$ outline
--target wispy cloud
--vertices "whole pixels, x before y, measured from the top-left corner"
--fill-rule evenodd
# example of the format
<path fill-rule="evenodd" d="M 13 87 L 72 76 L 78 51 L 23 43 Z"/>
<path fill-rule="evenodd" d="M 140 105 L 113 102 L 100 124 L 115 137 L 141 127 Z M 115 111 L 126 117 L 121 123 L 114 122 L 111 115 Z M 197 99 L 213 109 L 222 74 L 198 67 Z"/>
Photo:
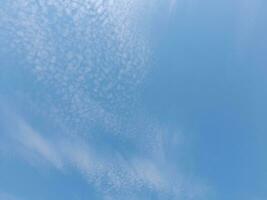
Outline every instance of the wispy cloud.
<path fill-rule="evenodd" d="M 16 196 L 6 193 L 2 191 L 0 191 L 0 199 L 3 200 L 23 200 L 21 198 L 17 198 Z"/>
<path fill-rule="evenodd" d="M 48 133 L 21 115 L 13 114 L 3 117 L 9 119 L 8 130 L 4 137 L 10 137 L 6 145 L 20 157 L 26 158 L 30 164 L 41 161 L 60 172 L 71 168 L 79 173 L 107 198 L 117 199 L 125 195 L 134 199 L 143 199 L 137 193 L 142 190 L 156 192 L 177 198 L 189 193 L 194 194 L 195 189 L 189 190 L 189 188 L 199 188 L 193 184 L 187 184 L 187 177 L 176 167 L 172 167 L 174 161 L 166 155 L 170 152 L 176 152 L 176 148 L 171 148 L 178 145 L 176 137 L 169 137 L 168 131 L 149 117 L 144 117 L 144 113 L 132 118 L 125 117 L 121 110 L 131 113 L 132 99 L 135 90 L 143 80 L 148 70 L 150 55 L 150 48 L 146 34 L 140 34 L 141 30 L 135 29 L 137 21 L 141 19 L 148 10 L 145 1 L 118 0 L 118 1 L 48 0 L 34 1 L 17 0 L 8 2 L 5 8 L 0 14 L 0 21 L 6 29 L 10 29 L 14 39 L 16 48 L 21 50 L 28 64 L 26 71 L 31 73 L 50 92 L 38 91 L 39 97 L 31 98 L 34 94 L 29 94 L 27 101 L 30 107 L 34 107 L 59 126 L 62 133 Z M 94 142 L 95 137 L 92 133 L 92 127 L 100 127 L 113 134 L 106 138 L 100 132 L 102 145 L 97 146 Z M 120 145 L 125 142 L 133 148 L 129 151 L 116 148 L 107 148 L 110 138 Z M 169 0 L 171 12 L 176 6 L 176 0 Z M 47 18 L 52 9 L 54 16 Z M 17 14 L 9 16 L 10 10 Z"/>
<path fill-rule="evenodd" d="M 13 150 L 11 152 L 21 155 L 29 160 L 31 160 L 34 158 L 42 162 L 49 163 L 58 169 L 63 169 L 63 163 L 57 151 L 51 143 L 46 139 L 35 129 L 28 123 L 16 114 L 14 114 L 12 110 L 8 108 L 7 104 L 5 104 L 6 107 L 4 112 L 3 108 L 2 110 L 0 105 L 0 118 L 6 120 L 2 126 L 2 130 L 0 136 L 2 140 L 3 144 L 1 150 L 4 151 L 5 149 L 5 147 Z"/>
<path fill-rule="evenodd" d="M 22 120 L 18 120 L 18 131 L 15 136 L 14 134 L 14 139 L 18 141 L 25 148 L 33 152 L 38 154 L 41 158 L 47 161 L 60 170 L 63 166 L 63 164 L 61 159 L 58 153 L 50 143 L 46 140 L 35 130 Z"/>
<path fill-rule="evenodd" d="M 177 4 L 177 0 L 170 0 L 169 7 L 169 13 L 172 14 L 176 8 Z"/>
<path fill-rule="evenodd" d="M 72 137 L 65 137 L 52 138 L 46 137 L 44 133 L 41 134 L 18 116 L 13 116 L 12 122 L 18 122 L 15 133 L 11 136 L 13 140 L 19 144 L 18 147 L 11 143 L 13 150 L 20 155 L 23 151 L 23 157 L 27 157 L 27 161 L 31 164 L 36 164 L 37 160 L 32 155 L 37 154 L 39 159 L 46 161 L 54 168 L 60 171 L 64 168 L 64 172 L 69 168 L 73 169 L 80 173 L 90 184 L 94 185 L 97 190 L 108 196 L 124 195 L 125 192 L 135 194 L 135 191 L 144 189 L 150 191 L 158 192 L 166 196 L 173 196 L 176 198 L 190 195 L 193 199 L 201 195 L 202 189 L 202 185 L 196 184 L 189 179 L 177 168 L 171 169 L 172 161 L 166 157 L 166 144 L 171 148 L 171 143 L 167 141 L 165 136 L 161 134 L 167 134 L 166 132 L 150 133 L 155 135 L 160 134 L 155 141 L 148 140 L 158 146 L 153 150 L 151 148 L 151 153 L 145 152 L 137 152 L 132 155 L 126 152 L 122 152 L 114 151 L 103 153 L 102 147 L 91 146 L 90 143 L 85 141 L 78 136 Z M 172 143 L 177 143 L 174 138 L 170 137 Z"/>

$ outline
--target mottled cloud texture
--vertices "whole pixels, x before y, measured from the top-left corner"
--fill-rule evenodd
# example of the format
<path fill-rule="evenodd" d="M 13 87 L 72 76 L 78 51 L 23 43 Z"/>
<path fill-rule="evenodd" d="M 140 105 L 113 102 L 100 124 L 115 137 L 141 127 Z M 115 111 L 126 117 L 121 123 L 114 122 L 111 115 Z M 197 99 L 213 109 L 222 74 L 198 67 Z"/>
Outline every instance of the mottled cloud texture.
<path fill-rule="evenodd" d="M 160 194 L 161 199 L 200 199 L 207 192 L 207 187 L 185 173 L 175 164 L 178 157 L 172 158 L 168 155 L 181 151 L 182 147 L 180 130 L 169 130 L 155 119 L 144 112 L 138 106 L 138 89 L 145 79 L 150 70 L 153 51 L 148 37 L 150 29 L 149 18 L 154 12 L 156 0 L 143 1 L 119 0 L 96 1 L 90 0 L 33 0 L 4 1 L 4 6 L 0 10 L 0 22 L 1 26 L 9 36 L 10 46 L 16 54 L 21 56 L 24 64 L 20 69 L 28 75 L 34 85 L 27 85 L 23 90 L 17 89 L 16 93 L 8 94 L 2 96 L 1 118 L 5 119 L 4 131 L 0 136 L 4 145 L 0 148 L 4 156 L 8 156 L 11 151 L 17 159 L 21 158 L 36 167 L 43 165 L 64 174 L 71 169 L 79 173 L 102 194 L 104 199 L 142 199 L 142 193 L 147 192 Z M 6 102 L 13 97 L 23 106 L 12 107 L 17 101 Z M 49 128 L 40 126 L 40 120 L 44 124 L 49 124 Z M 140 28 L 139 23 L 145 23 L 145 28 Z M 175 7 L 175 1 L 171 1 L 170 6 Z M 9 71 L 17 71 L 15 67 Z"/>

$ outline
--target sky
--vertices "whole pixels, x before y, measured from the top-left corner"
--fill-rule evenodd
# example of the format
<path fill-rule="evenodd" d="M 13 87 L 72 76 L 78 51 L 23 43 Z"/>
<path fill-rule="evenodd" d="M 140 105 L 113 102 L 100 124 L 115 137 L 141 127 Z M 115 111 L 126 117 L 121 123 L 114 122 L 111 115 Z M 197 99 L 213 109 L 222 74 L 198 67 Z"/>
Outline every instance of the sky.
<path fill-rule="evenodd" d="M 203 0 L 50 0 L 1 0 L 0 5 L 0 200 L 141 200 L 265 200 L 267 196 L 267 135 L 267 81 L 266 77 L 267 49 L 267 2 L 263 0 Z"/>

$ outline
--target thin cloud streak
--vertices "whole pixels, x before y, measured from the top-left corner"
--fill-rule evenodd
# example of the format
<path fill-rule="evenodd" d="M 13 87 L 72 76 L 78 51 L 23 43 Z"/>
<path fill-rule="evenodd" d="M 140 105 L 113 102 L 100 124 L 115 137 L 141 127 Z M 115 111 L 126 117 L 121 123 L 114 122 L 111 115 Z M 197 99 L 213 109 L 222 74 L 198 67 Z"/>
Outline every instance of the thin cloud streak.
<path fill-rule="evenodd" d="M 2 133 L 0 134 L 0 138 L 2 138 L 3 145 L 0 150 L 6 152 L 5 147 L 13 150 L 10 152 L 16 153 L 34 163 L 33 159 L 37 159 L 37 160 L 42 162 L 49 163 L 54 167 L 58 169 L 62 169 L 63 165 L 62 161 L 58 153 L 53 145 L 47 140 L 36 130 L 32 127 L 23 119 L 6 108 L 4 111 L 1 107 L 4 105 L 1 105 L 0 110 L 0 118 L 5 119 L 2 129 Z"/>
<path fill-rule="evenodd" d="M 3 200 L 23 200 L 20 198 L 18 198 L 15 196 L 2 191 L 0 191 L 0 199 Z"/>
<path fill-rule="evenodd" d="M 26 148 L 34 152 L 35 152 L 45 160 L 49 162 L 54 166 L 59 169 L 62 169 L 63 165 L 62 161 L 61 161 L 60 157 L 52 145 L 47 141 L 36 131 L 26 123 L 24 121 L 20 120 L 18 123 L 18 131 L 15 137 L 14 138 Z"/>
<path fill-rule="evenodd" d="M 169 13 L 172 14 L 176 8 L 177 4 L 177 0 L 170 0 L 169 7 Z"/>
<path fill-rule="evenodd" d="M 25 149 L 24 153 L 30 153 L 26 157 L 31 158 L 31 154 L 38 154 L 39 159 L 48 161 L 51 166 L 63 173 L 67 169 L 74 169 L 82 175 L 89 183 L 94 185 L 96 189 L 107 195 L 120 195 L 127 191 L 131 193 L 142 188 L 146 188 L 147 190 L 156 191 L 168 196 L 182 197 L 185 194 L 195 196 L 199 195 L 195 193 L 203 186 L 199 185 L 186 185 L 187 183 L 186 176 L 177 171 L 171 171 L 168 169 L 168 165 L 164 167 L 160 162 L 170 162 L 164 158 L 164 154 L 161 147 L 157 153 L 154 149 L 154 154 L 159 154 L 163 155 L 163 160 L 158 161 L 157 159 L 147 158 L 141 155 L 137 154 L 130 156 L 125 160 L 119 152 L 112 152 L 106 155 L 102 155 L 97 152 L 101 149 L 90 147 L 89 143 L 83 141 L 77 137 L 75 138 L 68 138 L 68 137 L 53 139 L 45 137 L 24 121 L 17 117 L 18 125 L 17 132 L 11 137 L 21 145 L 19 149 Z M 33 160 L 26 160 L 35 165 L 36 160 L 32 159 Z M 188 188 L 194 188 L 192 191 Z M 15 146 L 11 147 L 16 150 Z"/>

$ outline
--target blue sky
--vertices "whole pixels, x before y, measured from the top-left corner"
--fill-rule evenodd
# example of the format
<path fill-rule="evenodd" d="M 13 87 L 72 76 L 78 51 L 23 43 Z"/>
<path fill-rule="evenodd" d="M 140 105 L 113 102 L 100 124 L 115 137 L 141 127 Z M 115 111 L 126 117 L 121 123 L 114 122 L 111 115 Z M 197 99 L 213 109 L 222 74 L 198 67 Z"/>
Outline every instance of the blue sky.
<path fill-rule="evenodd" d="M 247 1 L 191 0 L 116 0 L 86 0 L 16 0 L 12 1 L 4 0 L 0 3 L 0 185 L 0 200 L 85 200 L 89 199 L 104 200 L 136 199 L 171 200 L 264 200 L 267 196 L 266 120 L 267 84 L 266 74 L 267 30 L 267 3 L 262 0 Z"/>

